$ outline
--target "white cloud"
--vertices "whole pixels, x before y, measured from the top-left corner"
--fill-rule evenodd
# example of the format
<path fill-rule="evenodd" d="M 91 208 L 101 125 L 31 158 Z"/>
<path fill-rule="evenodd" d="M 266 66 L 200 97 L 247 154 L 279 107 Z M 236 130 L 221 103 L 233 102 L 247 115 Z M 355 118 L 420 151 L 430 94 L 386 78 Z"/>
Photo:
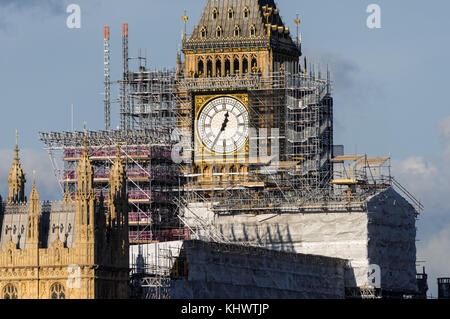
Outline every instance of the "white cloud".
<path fill-rule="evenodd" d="M 428 284 L 430 288 L 429 293 L 435 297 L 437 294 L 437 277 L 443 277 L 450 276 L 450 199 L 450 117 L 445 117 L 437 125 L 437 134 L 441 139 L 442 144 L 439 153 L 429 157 L 413 157 L 402 160 L 392 160 L 392 172 L 396 179 L 417 197 L 421 200 L 425 207 L 424 211 L 419 218 L 418 225 L 418 230 L 417 257 L 418 261 L 425 261 L 426 270 L 429 276 Z"/>
<path fill-rule="evenodd" d="M 440 177 L 440 173 L 438 167 L 433 163 L 421 157 L 412 157 L 405 160 L 392 160 L 392 171 L 395 178 L 401 183 L 408 187 L 413 193 L 425 195 L 428 191 L 432 189 Z"/>
<path fill-rule="evenodd" d="M 446 117 L 439 121 L 437 128 L 439 136 L 446 138 L 450 138 L 450 117 Z"/>
<path fill-rule="evenodd" d="M 56 178 L 53 173 L 53 169 L 48 154 L 44 151 L 40 151 L 25 149 L 20 151 L 19 155 L 23 169 L 27 179 L 26 190 L 27 197 L 31 189 L 33 178 L 33 171 L 36 171 L 36 184 L 41 200 L 56 200 L 61 198 L 61 194 L 57 182 Z M 4 199 L 7 197 L 8 188 L 7 181 L 8 175 L 13 161 L 14 155 L 13 150 L 0 150 L 0 193 Z"/>
<path fill-rule="evenodd" d="M 418 247 L 418 259 L 421 260 L 427 261 L 426 266 L 426 271 L 428 274 L 428 283 L 430 288 L 430 292 L 435 296 L 437 291 L 437 278 L 450 276 L 450 253 L 449 249 L 450 245 L 450 225 L 447 225 L 446 227 L 423 243 L 419 242 Z"/>

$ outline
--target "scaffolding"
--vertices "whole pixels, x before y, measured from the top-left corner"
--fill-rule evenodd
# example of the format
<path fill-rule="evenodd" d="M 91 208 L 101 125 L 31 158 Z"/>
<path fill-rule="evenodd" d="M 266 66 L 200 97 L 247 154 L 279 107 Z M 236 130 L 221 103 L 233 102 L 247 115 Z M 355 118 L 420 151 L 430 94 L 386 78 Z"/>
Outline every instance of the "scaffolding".
<path fill-rule="evenodd" d="M 106 131 L 110 130 L 111 124 L 111 119 L 110 115 L 111 111 L 111 90 L 110 67 L 110 30 L 109 26 L 105 26 L 104 29 L 104 78 L 105 78 L 104 82 L 105 88 L 104 111 L 105 123 L 105 129 Z"/>
<path fill-rule="evenodd" d="M 235 91 L 242 92 L 243 87 L 248 95 L 248 103 L 249 111 L 252 115 L 249 143 L 254 148 L 245 163 L 250 169 L 243 173 L 233 168 L 233 164 L 240 164 L 236 161 L 227 166 L 232 168 L 226 172 L 214 171 L 205 174 L 196 170 L 195 164 L 186 164 L 184 168 L 186 183 L 184 190 L 185 202 L 206 201 L 212 203 L 214 211 L 222 213 L 286 210 L 295 211 L 299 205 L 313 200 L 318 202 L 328 195 L 332 173 L 333 125 L 333 102 L 331 96 L 331 79 L 322 79 L 303 73 L 294 74 L 278 72 L 265 75 L 258 73 L 253 73 L 223 77 L 181 78 L 178 87 L 188 95 L 194 96 L 199 92 Z M 182 104 L 178 109 L 178 128 L 185 129 L 192 127 L 192 104 Z M 272 145 L 278 146 L 277 154 L 273 154 L 274 149 Z M 193 149 L 193 145 L 186 144 L 186 148 Z M 195 162 L 193 154 L 190 163 Z"/>
<path fill-rule="evenodd" d="M 138 54 L 138 69 L 131 72 L 128 50 L 128 24 L 122 24 L 122 79 L 117 82 L 120 86 L 118 102 L 120 129 L 111 132 L 110 103 L 110 89 L 109 28 L 105 30 L 105 131 L 65 132 L 40 133 L 39 137 L 48 152 L 62 193 L 67 186 L 73 197 L 76 186 L 76 164 L 83 146 L 83 140 L 87 137 L 90 157 L 94 168 L 94 184 L 98 195 L 108 199 L 109 171 L 116 155 L 116 144 L 120 145 L 120 155 L 126 165 L 128 194 L 131 207 L 129 214 L 130 243 L 142 245 L 159 242 L 168 242 L 193 238 L 210 242 L 230 243 L 213 224 L 190 208 L 190 204 L 204 204 L 214 213 L 222 215 L 249 214 L 291 214 L 304 212 L 333 211 L 351 212 L 365 210 L 367 198 L 384 188 L 395 187 L 405 193 L 419 213 L 423 208 L 422 204 L 390 175 L 390 158 L 371 159 L 366 156 L 335 156 L 333 144 L 333 103 L 330 74 L 324 79 L 314 73 L 298 72 L 245 73 L 218 77 L 188 77 L 179 63 L 177 70 L 147 70 L 147 59 Z M 219 94 L 224 92 L 248 95 L 248 110 L 251 115 L 248 143 L 251 149 L 243 164 L 238 158 L 224 164 L 221 170 L 216 167 L 205 172 L 198 170 L 195 156 L 194 107 L 195 97 L 202 94 Z M 146 269 L 146 264 L 138 264 L 138 254 L 131 265 L 132 284 L 149 298 L 166 298 L 174 259 L 172 249 L 165 257 L 162 251 L 155 252 L 168 261 L 160 264 L 160 269 Z M 238 165 L 246 166 L 246 170 L 238 170 Z"/>
<path fill-rule="evenodd" d="M 164 241 L 177 240 L 190 237 L 184 227 L 180 228 L 173 199 L 177 194 L 173 191 L 180 184 L 178 168 L 171 162 L 171 138 L 166 134 L 149 130 L 136 130 L 127 132 L 120 131 L 87 132 L 40 133 L 40 139 L 45 145 L 54 166 L 55 173 L 62 189 L 67 189 L 74 199 L 76 188 L 76 167 L 82 151 L 83 139 L 87 139 L 89 146 L 88 153 L 94 169 L 94 185 L 97 197 L 103 196 L 108 201 L 109 191 L 109 173 L 117 152 L 116 145 L 120 145 L 120 155 L 124 162 L 127 174 L 127 189 L 130 206 L 129 219 L 129 232 L 130 242 L 134 244 L 156 241 Z"/>
<path fill-rule="evenodd" d="M 417 215 L 424 210 L 423 204 L 391 175 L 391 161 L 390 157 L 371 158 L 364 154 L 359 155 L 343 155 L 335 157 L 332 161 L 333 165 L 333 177 L 331 184 L 333 187 L 333 196 L 339 199 L 343 202 L 362 201 L 382 190 L 390 187 L 394 188 L 406 197 L 414 208 Z"/>
<path fill-rule="evenodd" d="M 135 246 L 130 250 L 130 261 L 131 299 L 170 299 L 170 293 L 171 281 L 176 278 L 183 277 L 187 274 L 187 268 L 184 261 L 182 250 L 182 241 L 174 241 L 169 243 L 141 245 Z"/>
<path fill-rule="evenodd" d="M 194 154 L 183 170 L 186 183 L 182 193 L 184 203 L 207 203 L 216 214 L 241 214 L 288 213 L 309 211 L 323 207 L 323 212 L 332 207 L 338 211 L 345 210 L 364 209 L 367 198 L 386 188 L 393 187 L 408 198 L 418 214 L 423 210 L 423 205 L 390 174 L 390 158 L 369 158 L 365 155 L 355 156 L 336 156 L 333 138 L 333 100 L 331 94 L 332 81 L 327 70 L 327 79 L 322 79 L 313 73 L 302 72 L 295 74 L 279 72 L 266 75 L 255 73 L 223 77 L 181 78 L 178 87 L 186 91 L 187 95 L 195 96 L 198 92 L 242 91 L 245 86 L 249 99 L 249 108 L 254 118 L 250 121 L 253 129 L 277 128 L 277 134 L 273 134 L 274 130 L 265 129 L 263 137 L 250 133 L 249 143 L 256 146 L 256 150 L 252 153 L 244 164 L 248 165 L 249 171 L 244 173 L 233 169 L 223 172 L 217 169 L 207 173 L 196 170 Z M 189 128 L 193 126 L 192 104 L 178 104 L 178 128 Z M 279 160 L 274 162 L 274 156 L 269 156 L 274 140 L 279 147 Z M 350 171 L 341 168 L 349 160 L 353 161 L 353 177 L 345 176 Z M 195 148 L 188 143 L 184 146 L 191 150 Z M 186 205 L 179 205 L 180 210 L 186 210 Z M 237 160 L 227 165 L 232 168 Z"/>

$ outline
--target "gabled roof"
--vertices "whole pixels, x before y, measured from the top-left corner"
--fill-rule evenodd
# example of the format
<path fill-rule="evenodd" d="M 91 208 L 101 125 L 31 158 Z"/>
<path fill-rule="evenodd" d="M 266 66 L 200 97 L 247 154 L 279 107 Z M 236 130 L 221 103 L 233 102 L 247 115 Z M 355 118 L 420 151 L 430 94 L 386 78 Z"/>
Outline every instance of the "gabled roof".
<path fill-rule="evenodd" d="M 207 46 L 208 41 L 239 41 L 248 42 L 245 40 L 268 40 L 267 33 L 267 20 L 271 26 L 271 34 L 269 43 L 277 42 L 292 47 L 292 50 L 298 50 L 297 46 L 291 38 L 290 31 L 285 25 L 273 0 L 208 0 L 200 20 L 194 30 L 190 38 L 185 43 L 184 48 L 189 50 L 189 44 L 202 42 Z M 268 19 L 264 14 L 270 10 L 266 8 L 271 8 L 271 14 Z M 220 36 L 216 35 L 219 27 L 221 31 Z M 237 28 L 239 31 L 239 36 L 234 32 Z M 228 15 L 231 10 L 232 18 Z"/>

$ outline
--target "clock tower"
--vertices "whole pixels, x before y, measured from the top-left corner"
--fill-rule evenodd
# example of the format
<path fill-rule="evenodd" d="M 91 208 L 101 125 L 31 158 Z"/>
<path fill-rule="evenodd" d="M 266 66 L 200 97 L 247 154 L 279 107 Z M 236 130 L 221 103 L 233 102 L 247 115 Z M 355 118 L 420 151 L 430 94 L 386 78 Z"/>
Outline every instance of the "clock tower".
<path fill-rule="evenodd" d="M 190 117 L 191 121 L 179 122 L 179 127 L 189 131 L 192 137 L 193 152 L 191 176 L 195 176 L 196 185 L 206 190 L 224 189 L 224 185 L 251 183 L 250 166 L 270 164 L 276 146 L 277 160 L 286 161 L 286 146 L 284 140 L 279 137 L 285 133 L 285 107 L 279 107 L 281 98 L 269 91 L 284 75 L 298 73 L 301 53 L 300 43 L 292 40 L 289 28 L 284 25 L 275 2 L 271 0 L 208 0 L 200 21 L 189 38 L 185 35 L 183 39 L 183 51 L 185 58 L 183 68 L 184 76 L 179 89 L 190 96 L 191 105 L 180 108 L 179 114 Z"/>

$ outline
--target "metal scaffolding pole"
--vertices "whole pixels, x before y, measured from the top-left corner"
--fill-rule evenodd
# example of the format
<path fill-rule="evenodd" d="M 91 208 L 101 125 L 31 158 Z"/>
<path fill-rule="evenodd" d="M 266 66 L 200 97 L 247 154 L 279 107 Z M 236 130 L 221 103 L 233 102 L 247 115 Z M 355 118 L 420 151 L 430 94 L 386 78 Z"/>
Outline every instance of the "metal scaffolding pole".
<path fill-rule="evenodd" d="M 105 26 L 104 29 L 104 78 L 105 76 L 104 84 L 105 96 L 104 103 L 105 131 L 109 131 L 111 127 L 111 120 L 110 116 L 111 110 L 111 91 L 110 68 L 110 30 L 109 26 Z"/>

